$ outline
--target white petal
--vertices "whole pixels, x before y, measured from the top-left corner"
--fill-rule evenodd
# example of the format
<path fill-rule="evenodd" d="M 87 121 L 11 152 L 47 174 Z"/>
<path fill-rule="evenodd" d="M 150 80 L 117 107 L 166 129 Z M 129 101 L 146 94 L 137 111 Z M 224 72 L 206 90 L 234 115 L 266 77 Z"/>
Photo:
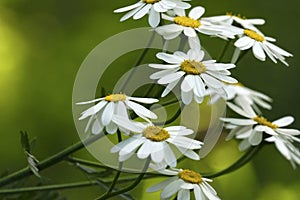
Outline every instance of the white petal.
<path fill-rule="evenodd" d="M 199 95 L 197 96 L 201 97 L 205 96 L 205 85 L 202 80 L 199 76 L 195 76 L 194 79 L 195 77 L 195 85 Z"/>
<path fill-rule="evenodd" d="M 163 161 L 164 157 L 163 142 L 155 142 L 152 144 L 152 148 L 151 157 L 152 161 L 156 163 L 161 163 Z"/>
<path fill-rule="evenodd" d="M 184 30 L 184 34 L 189 37 L 197 37 L 197 33 L 196 32 L 193 28 L 189 27 L 185 27 Z"/>
<path fill-rule="evenodd" d="M 187 92 L 191 91 L 194 87 L 195 82 L 194 81 L 194 76 L 192 75 L 188 75 L 186 76 L 185 76 L 182 82 L 181 86 L 181 90 L 185 92 Z"/>
<path fill-rule="evenodd" d="M 144 129 L 140 127 L 134 123 L 128 120 L 130 119 L 126 118 L 125 118 L 122 116 L 114 115 L 112 121 L 114 122 L 118 125 L 124 128 L 133 132 L 140 133 L 144 130 Z"/>
<path fill-rule="evenodd" d="M 162 6 L 163 5 L 159 3 L 155 3 L 154 5 L 153 3 L 153 7 L 156 12 L 165 12 L 169 9 L 167 9 Z"/>
<path fill-rule="evenodd" d="M 262 47 L 259 42 L 255 42 L 252 49 L 254 56 L 258 59 L 262 61 L 265 61 L 266 57 L 265 53 L 264 52 Z"/>
<path fill-rule="evenodd" d="M 149 64 L 149 68 L 150 67 L 157 69 L 174 69 L 179 67 L 180 65 L 179 64 L 175 65 L 171 65 L 159 64 Z"/>
<path fill-rule="evenodd" d="M 114 13 L 119 13 L 128 11 L 136 8 L 142 5 L 144 3 L 140 1 L 132 5 L 121 8 L 114 10 Z"/>
<path fill-rule="evenodd" d="M 132 100 L 138 102 L 147 104 L 151 104 L 155 103 L 159 101 L 158 99 L 151 98 L 147 98 L 133 97 L 128 97 L 129 100 Z"/>
<path fill-rule="evenodd" d="M 150 12 L 149 16 L 148 21 L 151 27 L 154 28 L 158 26 L 160 22 L 160 13 L 155 11 L 154 7 L 152 7 L 150 11 Z"/>
<path fill-rule="evenodd" d="M 192 101 L 193 97 L 193 90 L 187 92 L 181 91 L 181 95 L 182 101 L 185 105 L 189 105 Z"/>
<path fill-rule="evenodd" d="M 193 160 L 200 160 L 200 159 L 199 155 L 192 150 L 183 148 L 181 147 L 177 147 L 180 152 L 187 157 Z"/>
<path fill-rule="evenodd" d="M 142 137 L 141 136 L 140 134 L 140 136 L 136 136 L 128 138 L 129 139 L 124 140 L 121 142 L 112 147 L 110 151 L 111 153 L 115 153 L 118 152 L 127 145 L 129 144 L 138 138 Z"/>
<path fill-rule="evenodd" d="M 175 194 L 180 188 L 180 187 L 183 182 L 183 181 L 179 179 L 175 181 L 166 186 L 161 193 L 161 198 L 169 198 Z"/>
<path fill-rule="evenodd" d="M 164 128 L 165 130 L 170 131 L 177 131 L 188 130 L 190 129 L 188 129 L 184 126 L 172 126 Z"/>
<path fill-rule="evenodd" d="M 170 93 L 177 84 L 180 80 L 180 79 L 177 80 L 171 83 L 169 83 L 163 92 L 161 96 L 161 97 L 165 97 L 168 93 L 169 95 L 169 91 Z"/>
<path fill-rule="evenodd" d="M 202 77 L 204 81 L 207 85 L 209 87 L 215 88 L 219 88 L 223 87 L 223 83 L 221 82 L 215 78 L 209 75 L 205 74 L 201 74 L 200 76 Z"/>
<path fill-rule="evenodd" d="M 141 9 L 143 5 L 142 5 L 138 7 L 133 10 L 132 10 L 124 15 L 120 20 L 122 22 L 128 19 L 134 15 Z"/>
<path fill-rule="evenodd" d="M 195 37 L 188 37 L 188 39 L 189 45 L 191 49 L 201 49 L 201 46 L 199 38 L 197 36 Z"/>
<path fill-rule="evenodd" d="M 277 125 L 279 127 L 284 127 L 289 125 L 293 123 L 294 121 L 294 117 L 290 116 L 286 116 L 286 117 L 281 118 L 272 122 L 272 123 Z"/>
<path fill-rule="evenodd" d="M 158 80 L 158 83 L 161 84 L 167 84 L 175 81 L 179 79 L 183 76 L 184 76 L 185 72 L 181 71 L 178 72 L 174 73 L 173 73 L 165 76 Z"/>
<path fill-rule="evenodd" d="M 171 183 L 172 182 L 177 179 L 177 177 L 174 177 L 170 178 L 166 180 L 154 185 L 147 189 L 147 192 L 155 192 L 161 190 Z"/>
<path fill-rule="evenodd" d="M 103 126 L 100 122 L 98 118 L 94 121 L 91 131 L 92 134 L 98 134 L 102 131 L 103 127 Z"/>
<path fill-rule="evenodd" d="M 157 53 L 156 56 L 157 58 L 162 60 L 168 63 L 175 64 L 180 64 L 185 60 L 177 56 L 171 54 L 163 53 Z"/>
<path fill-rule="evenodd" d="M 106 129 L 107 133 L 112 134 L 116 133 L 116 132 L 118 128 L 115 124 L 114 122 L 110 122 L 106 127 Z"/>
<path fill-rule="evenodd" d="M 84 119 L 89 116 L 93 115 L 100 111 L 107 103 L 107 101 L 102 101 L 100 102 L 94 106 L 93 106 L 85 111 L 81 113 L 83 114 L 81 114 L 82 116 L 78 119 L 80 120 Z"/>
<path fill-rule="evenodd" d="M 185 189 L 181 190 L 178 192 L 178 194 L 177 199 L 180 200 L 189 200 L 190 198 L 190 191 Z"/>
<path fill-rule="evenodd" d="M 92 103 L 100 101 L 104 99 L 103 96 L 102 98 L 94 99 L 89 101 L 81 102 L 76 103 L 76 105 L 83 105 Z"/>
<path fill-rule="evenodd" d="M 231 123 L 237 125 L 244 126 L 257 124 L 258 123 L 253 120 L 249 119 L 244 119 L 228 118 L 221 118 L 222 121 Z"/>
<path fill-rule="evenodd" d="M 200 149 L 201 147 L 202 142 L 185 137 L 179 136 L 175 137 L 177 138 L 169 138 L 168 137 L 167 142 L 174 144 L 176 147 L 180 147 L 188 149 Z"/>
<path fill-rule="evenodd" d="M 289 57 L 293 55 L 288 52 L 284 50 L 279 47 L 274 45 L 274 44 L 267 42 L 264 43 L 273 51 L 281 55 L 288 57 Z"/>
<path fill-rule="evenodd" d="M 234 45 L 242 50 L 244 50 L 248 49 L 252 47 L 255 41 L 252 39 L 246 36 L 243 37 L 237 40 L 234 44 Z"/>
<path fill-rule="evenodd" d="M 156 72 L 150 75 L 150 79 L 159 79 L 170 74 L 176 73 L 177 69 L 175 68 L 173 69 L 168 69 Z"/>
<path fill-rule="evenodd" d="M 216 72 L 212 72 L 208 71 L 205 73 L 209 74 L 214 77 L 222 81 L 227 83 L 231 83 L 234 84 L 239 82 L 236 80 L 236 79 L 229 76 L 224 75 Z"/>
<path fill-rule="evenodd" d="M 135 151 L 139 146 L 145 142 L 146 138 L 142 137 L 140 138 L 138 138 L 125 146 L 120 150 L 119 155 L 122 156 L 130 153 Z"/>
<path fill-rule="evenodd" d="M 138 19 L 142 18 L 143 17 L 148 13 L 152 6 L 152 4 L 148 4 L 146 5 L 133 16 L 133 19 L 137 20 Z"/>
<path fill-rule="evenodd" d="M 177 163 L 177 160 L 173 152 L 169 146 L 168 144 L 164 143 L 164 152 L 165 156 L 164 159 L 167 164 L 171 167 L 176 167 Z"/>
<path fill-rule="evenodd" d="M 146 140 L 142 146 L 140 148 L 137 153 L 137 157 L 141 159 L 143 159 L 147 158 L 150 154 L 153 147 L 152 144 L 154 143 L 149 140 Z"/>
<path fill-rule="evenodd" d="M 251 145 L 257 145 L 261 143 L 263 134 L 261 133 L 263 132 L 259 132 L 254 130 L 253 131 L 250 137 L 249 136 L 249 140 L 248 140 Z"/>
<path fill-rule="evenodd" d="M 287 129 L 280 128 L 276 129 L 276 132 L 278 132 L 282 134 L 291 135 L 300 135 L 300 131 L 296 129 Z"/>
<path fill-rule="evenodd" d="M 227 104 L 232 110 L 241 115 L 248 118 L 252 118 L 256 117 L 256 114 L 252 112 L 251 113 L 249 109 L 248 113 L 246 110 L 242 110 L 241 108 L 237 106 L 232 103 L 228 102 Z"/>
<path fill-rule="evenodd" d="M 194 8 L 189 12 L 189 17 L 194 19 L 198 19 L 204 14 L 205 10 L 203 7 L 199 6 Z"/>
<path fill-rule="evenodd" d="M 201 190 L 198 184 L 194 184 L 194 192 L 195 200 L 203 200 L 207 197 L 203 196 L 203 195 Z"/>
<path fill-rule="evenodd" d="M 157 118 L 156 114 L 144 107 L 139 104 L 135 103 L 136 102 L 126 101 L 126 103 L 138 116 L 143 117 L 144 117 L 152 119 L 156 119 Z"/>
<path fill-rule="evenodd" d="M 114 113 L 114 108 L 115 104 L 114 102 L 110 102 L 105 108 L 102 115 L 101 120 L 104 126 L 108 125 L 111 121 Z"/>
<path fill-rule="evenodd" d="M 277 149 L 281 152 L 281 154 L 287 158 L 289 161 L 291 158 L 290 152 L 284 143 L 280 139 L 276 139 L 275 141 L 275 145 Z"/>

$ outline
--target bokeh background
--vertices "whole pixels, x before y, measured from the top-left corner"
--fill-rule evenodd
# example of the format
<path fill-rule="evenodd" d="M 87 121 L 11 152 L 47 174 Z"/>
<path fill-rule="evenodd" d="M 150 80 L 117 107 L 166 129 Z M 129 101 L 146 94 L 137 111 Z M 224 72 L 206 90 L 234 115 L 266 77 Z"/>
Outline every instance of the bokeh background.
<path fill-rule="evenodd" d="M 119 22 L 121 14 L 113 14 L 112 10 L 137 2 L 133 0 L 126 1 L 116 0 L 105 1 L 101 0 L 29 0 L 0 0 L 0 137 L 0 173 L 6 171 L 12 172 L 26 166 L 26 159 L 20 144 L 20 130 L 26 130 L 31 138 L 36 137 L 38 140 L 33 154 L 41 160 L 78 141 L 78 135 L 75 128 L 72 115 L 72 90 L 77 71 L 84 59 L 91 50 L 102 41 L 113 35 L 126 30 L 146 26 L 147 20 Z M 274 99 L 273 110 L 264 112 L 269 119 L 275 119 L 290 114 L 296 117 L 296 121 L 292 126 L 300 129 L 299 89 L 300 83 L 299 77 L 300 73 L 300 44 L 298 20 L 300 16 L 299 10 L 300 2 L 295 0 L 277 1 L 273 2 L 256 0 L 251 1 L 221 0 L 192 0 L 192 5 L 203 5 L 206 9 L 206 16 L 223 14 L 229 11 L 242 14 L 249 18 L 260 17 L 266 19 L 267 23 L 260 29 L 268 35 L 277 38 L 277 44 L 293 53 L 294 57 L 288 60 L 290 67 L 286 67 L 282 64 L 275 64 L 270 61 L 262 62 L 257 60 L 250 54 L 240 62 L 239 67 L 234 72 L 235 76 L 249 87 L 262 91 Z M 300 196 L 300 169 L 293 170 L 289 163 L 281 156 L 273 146 L 268 146 L 261 151 L 250 164 L 235 172 L 215 179 L 213 186 L 217 189 L 219 196 L 226 200 L 246 199 L 298 200 Z M 207 166 L 211 169 L 221 169 L 239 157 L 235 142 L 224 142 L 222 137 L 217 147 L 208 157 L 204 159 L 201 168 Z M 52 184 L 83 180 L 87 179 L 69 164 L 63 162 L 42 172 L 42 175 L 49 178 L 48 183 Z M 104 192 L 96 186 L 92 187 L 61 191 L 60 195 L 72 200 L 83 199 L 93 199 Z M 217 39 L 203 40 L 203 46 L 213 55 L 218 55 L 225 41 Z M 145 184 L 141 184 L 133 193 L 139 199 L 157 199 L 157 194 L 148 195 L 144 194 Z M 134 56 L 129 56 L 123 66 L 119 65 L 115 70 L 117 74 L 111 74 L 112 78 L 129 69 L 127 64 L 134 64 Z M 87 152 L 83 151 L 77 155 L 92 159 Z M 192 166 L 197 168 L 199 164 Z"/>

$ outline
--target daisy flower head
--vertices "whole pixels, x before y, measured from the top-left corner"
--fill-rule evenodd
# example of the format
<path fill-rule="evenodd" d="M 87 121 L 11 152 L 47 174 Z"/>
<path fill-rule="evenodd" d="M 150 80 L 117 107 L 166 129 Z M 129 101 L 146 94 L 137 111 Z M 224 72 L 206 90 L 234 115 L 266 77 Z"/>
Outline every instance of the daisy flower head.
<path fill-rule="evenodd" d="M 168 11 L 172 9 L 187 9 L 191 7 L 191 5 L 187 3 L 180 0 L 141 0 L 136 3 L 132 5 L 122 8 L 118 9 L 113 12 L 118 13 L 120 13 L 129 11 L 128 13 L 123 16 L 120 20 L 120 21 L 124 21 L 132 17 L 135 20 L 139 19 L 143 17 L 147 14 L 149 14 L 149 16 L 148 21 L 151 27 L 156 27 L 159 25 L 161 17 L 161 13 L 167 12 Z"/>
<path fill-rule="evenodd" d="M 164 97 L 183 79 L 181 83 L 181 98 L 184 104 L 189 105 L 194 98 L 197 103 L 202 103 L 203 99 L 206 94 L 206 87 L 210 88 L 217 91 L 220 91 L 224 85 L 223 82 L 232 83 L 237 83 L 237 80 L 229 76 L 231 74 L 228 69 L 234 68 L 236 66 L 234 64 L 230 64 L 218 63 L 214 60 L 204 60 L 204 51 L 197 49 L 191 49 L 186 53 L 178 51 L 173 54 L 159 53 L 155 56 L 160 59 L 164 61 L 169 64 L 150 64 L 149 67 L 160 69 L 163 70 L 155 73 L 150 76 L 151 79 L 158 79 L 158 83 L 163 85 L 167 85 L 161 96 Z"/>
<path fill-rule="evenodd" d="M 296 136 L 299 136 L 300 135 L 300 131 L 298 130 L 293 129 L 289 129 L 275 136 L 271 136 L 271 137 L 264 139 L 268 142 L 273 142 L 278 150 L 292 165 L 295 170 L 296 166 L 296 165 L 300 165 L 300 153 L 299 149 L 292 143 L 296 142 L 300 143 L 300 139 Z"/>
<path fill-rule="evenodd" d="M 245 104 L 240 107 L 228 102 L 227 105 L 234 111 L 247 119 L 233 118 L 221 118 L 221 120 L 228 123 L 227 128 L 231 130 L 226 140 L 228 140 L 234 137 L 238 139 L 242 139 L 244 141 L 240 145 L 240 150 L 244 150 L 251 146 L 255 146 L 260 144 L 263 139 L 263 133 L 264 133 L 270 136 L 277 136 L 281 134 L 285 134 L 295 133 L 296 130 L 283 128 L 294 122 L 294 118 L 290 116 L 283 117 L 279 119 L 272 122 L 265 118 L 261 116 L 257 115 L 251 106 Z"/>
<path fill-rule="evenodd" d="M 158 27 L 155 29 L 157 33 L 163 36 L 166 40 L 170 40 L 175 38 L 183 32 L 186 36 L 190 38 L 197 37 L 197 32 L 207 35 L 214 36 L 218 36 L 222 38 L 234 38 L 235 33 L 231 33 L 225 26 L 215 25 L 207 21 L 203 21 L 201 18 L 205 11 L 204 7 L 199 6 L 192 9 L 186 17 L 185 11 L 179 12 L 181 11 L 177 12 L 175 17 L 164 15 L 163 16 L 164 19 L 174 22 L 174 23 Z"/>
<path fill-rule="evenodd" d="M 260 112 L 259 108 L 257 106 L 270 110 L 273 107 L 268 103 L 272 102 L 272 99 L 268 96 L 260 92 L 251 89 L 245 86 L 239 82 L 240 83 L 234 84 L 226 84 L 225 82 L 224 89 L 226 95 L 221 96 L 217 93 L 214 91 L 208 91 L 208 95 L 212 96 L 211 97 L 210 104 L 212 104 L 216 103 L 219 99 L 223 97 L 225 101 L 233 101 L 236 105 L 240 105 L 247 104 L 251 106 L 256 110 L 254 111 Z"/>
<path fill-rule="evenodd" d="M 201 174 L 189 169 L 167 169 L 163 170 L 159 170 L 160 173 L 168 175 L 174 175 L 170 178 L 147 189 L 147 192 L 154 192 L 162 190 L 160 195 L 161 199 L 169 199 L 177 193 L 177 200 L 190 200 L 190 191 L 193 191 L 196 200 L 202 200 L 206 199 L 213 200 L 217 200 L 221 199 L 217 195 L 217 193 L 213 187 L 208 184 L 208 182 L 212 182 L 212 180 L 207 178 L 202 177 Z"/>
<path fill-rule="evenodd" d="M 270 37 L 264 36 L 264 34 L 251 29 L 244 29 L 241 35 L 241 37 L 233 44 L 240 50 L 247 50 L 251 48 L 252 48 L 253 55 L 258 59 L 262 61 L 266 61 L 266 55 L 275 63 L 277 63 L 277 60 L 281 61 L 281 62 L 287 66 L 288 66 L 288 64 L 285 60 L 286 57 L 290 57 L 294 56 L 290 53 L 277 46 L 272 43 L 276 41 L 276 39 Z M 240 53 L 237 50 L 236 53 Z M 236 55 L 232 56 L 236 58 Z"/>
<path fill-rule="evenodd" d="M 198 154 L 193 151 L 202 147 L 203 143 L 197 140 L 192 139 L 185 136 L 193 134 L 193 130 L 187 128 L 183 126 L 172 126 L 163 128 L 163 127 L 156 126 L 151 123 L 141 123 L 129 121 L 124 118 L 120 116 L 116 116 L 112 119 L 117 123 L 135 133 L 137 133 L 125 140 L 124 140 L 116 145 L 111 149 L 111 153 L 119 153 L 119 160 L 120 162 L 124 161 L 128 159 L 136 152 L 139 159 L 147 159 L 149 156 L 154 163 L 159 163 L 163 162 L 172 167 L 175 167 L 177 164 L 177 160 L 170 145 L 174 146 L 185 156 L 195 160 L 199 160 L 200 158 Z"/>
<path fill-rule="evenodd" d="M 155 119 L 158 117 L 154 113 L 138 103 L 152 104 L 153 103 L 158 102 L 158 100 L 153 98 L 147 98 L 131 97 L 124 94 L 112 94 L 107 96 L 89 101 L 77 103 L 79 105 L 83 105 L 98 102 L 97 104 L 93 106 L 81 113 L 79 120 L 82 120 L 89 117 L 89 120 L 86 127 L 85 131 L 86 133 L 91 126 L 91 134 L 99 134 L 105 126 L 107 133 L 112 134 L 116 132 L 118 128 L 118 124 L 114 123 L 112 119 L 114 115 L 120 115 L 128 119 L 129 117 L 128 110 L 131 110 L 140 117 L 146 120 L 151 119 Z M 126 127 L 121 130 L 122 132 L 127 133 Z"/>
<path fill-rule="evenodd" d="M 249 19 L 244 16 L 243 16 L 240 14 L 233 14 L 232 12 L 228 12 L 224 15 L 220 15 L 218 16 L 206 17 L 202 19 L 205 20 L 209 22 L 214 24 L 218 24 L 223 25 L 221 24 L 233 25 L 237 24 L 240 27 L 247 29 L 258 30 L 255 26 L 257 25 L 261 25 L 265 24 L 265 20 L 256 18 L 254 19 Z"/>

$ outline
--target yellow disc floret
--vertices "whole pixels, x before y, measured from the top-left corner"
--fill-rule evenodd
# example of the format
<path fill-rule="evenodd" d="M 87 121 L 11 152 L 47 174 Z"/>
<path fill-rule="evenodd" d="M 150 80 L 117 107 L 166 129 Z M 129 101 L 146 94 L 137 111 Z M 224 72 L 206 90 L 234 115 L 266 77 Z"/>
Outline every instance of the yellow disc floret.
<path fill-rule="evenodd" d="M 143 0 L 143 2 L 149 4 L 153 4 L 158 2 L 162 0 Z"/>
<path fill-rule="evenodd" d="M 125 101 L 126 99 L 126 95 L 124 94 L 112 94 L 107 96 L 104 98 L 107 102 L 108 101 L 112 102 Z"/>
<path fill-rule="evenodd" d="M 182 71 L 186 72 L 188 74 L 196 75 L 200 75 L 200 74 L 205 72 L 206 70 L 206 66 L 201 62 L 196 61 L 192 60 L 184 60 L 186 61 L 182 62 L 180 67 Z"/>
<path fill-rule="evenodd" d="M 194 184 L 200 184 L 202 181 L 202 176 L 198 173 L 194 171 L 188 169 L 184 169 L 186 170 L 183 170 L 178 173 L 178 177 L 186 182 Z"/>
<path fill-rule="evenodd" d="M 274 124 L 266 119 L 266 118 L 259 116 L 257 116 L 252 119 L 258 123 L 258 124 L 263 125 L 269 127 L 273 129 L 277 129 L 279 127 L 275 124 Z"/>
<path fill-rule="evenodd" d="M 242 14 L 235 14 L 231 12 L 227 12 L 226 14 L 227 16 L 236 17 L 244 20 L 247 19 L 246 17 L 241 15 Z"/>
<path fill-rule="evenodd" d="M 201 24 L 199 20 L 197 20 L 184 16 L 178 16 L 174 18 L 174 21 L 175 23 L 186 27 L 197 28 L 201 26 Z"/>
<path fill-rule="evenodd" d="M 170 136 L 170 135 L 168 131 L 160 127 L 154 126 L 149 126 L 145 129 L 144 129 L 143 133 L 144 137 L 145 137 L 150 140 L 156 142 L 161 142 L 166 140 L 171 137 Z"/>
<path fill-rule="evenodd" d="M 244 34 L 253 39 L 259 42 L 263 42 L 265 39 L 263 36 L 256 32 L 252 30 L 246 29 L 244 30 Z"/>

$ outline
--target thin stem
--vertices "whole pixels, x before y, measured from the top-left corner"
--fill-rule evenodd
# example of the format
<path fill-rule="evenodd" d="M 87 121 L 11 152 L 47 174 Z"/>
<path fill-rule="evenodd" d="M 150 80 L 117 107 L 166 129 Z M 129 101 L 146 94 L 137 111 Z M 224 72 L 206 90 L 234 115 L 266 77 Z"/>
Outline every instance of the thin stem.
<path fill-rule="evenodd" d="M 218 59 L 218 63 L 219 61 L 220 63 L 223 58 L 225 54 L 227 49 L 228 49 L 229 43 L 230 45 L 231 40 L 230 40 L 226 41 L 226 42 L 220 55 Z"/>
<path fill-rule="evenodd" d="M 150 163 L 151 159 L 152 158 L 148 157 L 143 169 L 142 168 L 142 172 L 131 185 L 125 188 L 115 192 L 109 193 L 111 194 L 100 196 L 102 197 L 97 198 L 97 200 L 102 200 L 107 199 L 111 197 L 119 195 L 127 192 L 131 190 L 137 186 L 137 184 L 141 182 L 145 175 Z"/>
<path fill-rule="evenodd" d="M 69 162 L 74 163 L 72 164 L 77 163 L 87 166 L 95 167 L 105 169 L 110 169 L 115 170 L 115 169 L 108 166 L 102 165 L 100 163 L 86 160 L 74 157 L 68 157 L 66 160 Z"/>
<path fill-rule="evenodd" d="M 180 115 L 182 110 L 184 106 L 182 103 L 182 106 L 178 108 L 177 112 L 169 119 L 167 121 L 163 122 L 155 122 L 155 125 L 161 126 L 162 125 L 169 124 L 176 120 Z"/>
<path fill-rule="evenodd" d="M 73 153 L 96 141 L 104 136 L 106 134 L 99 134 L 88 138 L 83 141 L 80 141 L 69 147 L 68 147 L 60 152 L 49 157 L 42 161 L 37 164 L 37 168 L 41 171 L 63 160 L 68 156 Z M 0 187 L 8 184 L 20 179 L 24 178 L 33 174 L 30 168 L 26 167 L 22 169 L 7 176 L 0 179 Z"/>
<path fill-rule="evenodd" d="M 242 51 L 240 55 L 235 63 L 236 66 L 245 56 L 249 51 L 250 50 L 245 50 L 247 51 Z"/>
<path fill-rule="evenodd" d="M 260 145 L 253 147 L 234 163 L 230 166 L 225 169 L 215 173 L 207 175 L 202 175 L 208 178 L 215 178 L 232 172 L 237 170 L 238 169 L 242 167 L 250 161 L 259 151 L 264 145 L 264 143 L 261 143 Z"/>
<path fill-rule="evenodd" d="M 136 66 L 139 66 L 145 57 L 149 50 L 149 48 L 153 42 L 153 41 L 155 37 L 156 32 L 154 30 L 152 34 L 152 35 L 148 43 L 146 48 L 143 51 L 141 55 L 136 62 L 126 81 L 125 82 L 122 86 L 120 92 L 124 91 L 124 90 L 128 84 L 130 80 L 133 76 L 136 70 L 137 70 Z"/>
<path fill-rule="evenodd" d="M 43 186 L 29 187 L 12 189 L 8 189 L 0 190 L 0 195 L 5 194 L 14 194 L 28 192 L 54 190 L 59 190 L 70 189 L 80 187 L 85 187 L 90 186 L 97 185 L 97 181 L 82 181 L 84 182 L 70 183 L 63 184 L 49 185 Z"/>

